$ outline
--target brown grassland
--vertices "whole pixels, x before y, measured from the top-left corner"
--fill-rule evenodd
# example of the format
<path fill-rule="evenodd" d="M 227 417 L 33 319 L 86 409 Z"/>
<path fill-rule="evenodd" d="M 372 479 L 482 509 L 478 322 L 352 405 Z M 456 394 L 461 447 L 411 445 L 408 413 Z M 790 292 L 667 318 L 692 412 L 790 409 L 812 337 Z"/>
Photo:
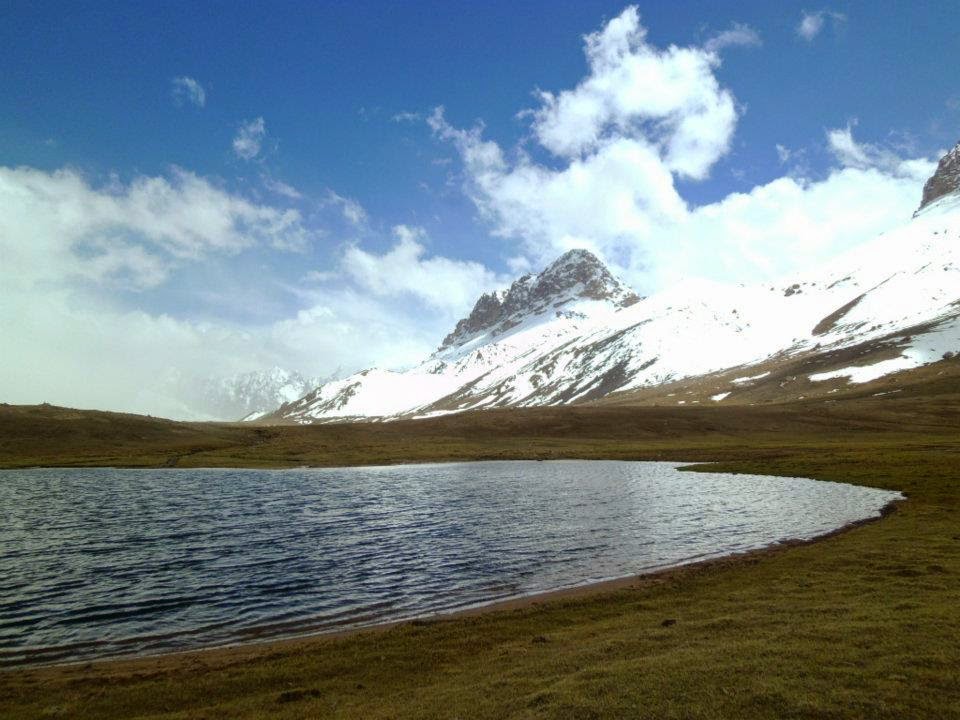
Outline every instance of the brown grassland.
<path fill-rule="evenodd" d="M 956 365 L 937 364 L 893 395 L 874 397 L 867 388 L 832 400 L 750 406 L 640 407 L 623 402 L 555 409 L 507 410 L 397 423 L 298 427 L 261 427 L 176 423 L 135 416 L 75 411 L 51 407 L 0 407 L 0 468 L 38 465 L 207 466 L 284 467 L 503 458 L 603 458 L 713 461 L 706 469 L 810 477 L 902 490 L 909 498 L 883 519 L 816 541 L 698 565 L 603 588 L 479 613 L 351 633 L 131 660 L 0 672 L 0 718 L 407 718 L 960 718 L 960 385 Z"/>

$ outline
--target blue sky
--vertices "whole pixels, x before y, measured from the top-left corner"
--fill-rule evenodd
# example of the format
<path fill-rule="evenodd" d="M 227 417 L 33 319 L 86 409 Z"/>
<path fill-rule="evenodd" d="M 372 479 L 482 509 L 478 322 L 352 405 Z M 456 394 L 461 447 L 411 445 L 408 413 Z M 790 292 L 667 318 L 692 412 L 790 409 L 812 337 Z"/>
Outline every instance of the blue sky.
<path fill-rule="evenodd" d="M 157 356 L 149 377 L 228 373 L 279 363 L 311 373 L 411 362 L 434 346 L 479 291 L 544 264 L 571 245 L 591 247 L 645 293 L 696 275 L 733 283 L 765 280 L 824 259 L 910 212 L 932 159 L 960 138 L 960 87 L 949 64 L 960 42 L 956 2 L 922 3 L 642 3 L 634 7 L 609 2 L 509 3 L 13 3 L 0 10 L 0 164 L 4 171 L 0 243 L 10 275 L 3 296 L 3 333 L 20 347 L 0 389 L 11 401 L 49 400 L 171 412 L 160 388 L 146 393 L 102 387 L 77 395 L 77 380 L 97 359 Z M 687 119 L 708 139 L 692 150 L 669 150 Z M 585 35 L 614 59 L 585 58 Z M 144 385 L 142 375 L 125 369 L 114 384 Z M 800 215 L 812 229 L 805 236 L 786 227 Z M 60 340 L 63 324 L 95 328 Z M 850 215 L 840 220 L 821 209 L 831 202 Z M 56 351 L 64 356 L 56 364 L 37 363 Z"/>

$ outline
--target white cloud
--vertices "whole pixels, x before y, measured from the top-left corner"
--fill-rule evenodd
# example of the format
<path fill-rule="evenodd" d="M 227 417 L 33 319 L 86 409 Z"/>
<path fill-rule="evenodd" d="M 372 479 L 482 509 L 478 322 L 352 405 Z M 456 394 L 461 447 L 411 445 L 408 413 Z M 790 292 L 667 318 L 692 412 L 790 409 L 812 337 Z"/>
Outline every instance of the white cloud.
<path fill-rule="evenodd" d="M 266 133 L 266 127 L 263 117 L 259 117 L 253 120 L 243 123 L 239 128 L 233 140 L 232 145 L 235 155 L 244 160 L 250 160 L 256 157 L 261 151 L 262 143 Z"/>
<path fill-rule="evenodd" d="M 299 292 L 295 306 L 282 305 L 276 319 L 248 322 L 211 319 L 202 321 L 136 308 L 143 293 L 116 293 L 117 286 L 139 291 L 172 292 L 187 272 L 204 274 L 215 284 L 219 259 L 251 248 L 302 247 L 310 236 L 296 211 L 253 203 L 185 170 L 173 169 L 169 177 L 139 177 L 125 184 L 115 179 L 101 187 L 69 168 L 49 173 L 34 168 L 0 168 L 0 335 L 3 341 L 0 401 L 20 403 L 52 402 L 71 406 L 104 408 L 174 417 L 197 417 L 198 380 L 210 376 L 222 376 L 279 365 L 323 376 L 342 366 L 351 370 L 374 364 L 405 365 L 427 354 L 449 327 L 448 315 L 430 312 L 425 320 L 385 288 L 383 295 L 343 285 L 334 288 L 284 287 L 282 273 L 268 265 L 254 288 L 230 282 L 205 288 L 233 312 L 244 303 L 268 301 L 278 292 Z M 435 280 L 453 293 L 455 281 L 441 277 L 458 263 L 422 257 L 420 283 Z M 400 253 L 379 260 L 385 283 L 392 259 L 407 259 Z M 418 272 L 417 263 L 394 269 L 400 273 Z M 470 279 L 466 270 L 456 278 Z M 398 241 L 411 239 L 399 232 Z"/>
<path fill-rule="evenodd" d="M 292 317 L 272 324 L 264 339 L 264 346 L 278 350 L 284 357 L 280 364 L 299 363 L 317 374 L 328 375 L 339 367 L 352 371 L 368 367 L 396 368 L 413 365 L 437 347 L 440 338 L 450 330 L 448 317 L 443 314 L 421 316 L 410 311 L 390 297 L 373 295 L 365 290 L 344 287 L 317 291 L 311 294 L 309 304 Z"/>
<path fill-rule="evenodd" d="M 332 190 L 328 190 L 325 200 L 325 204 L 339 207 L 345 220 L 355 227 L 361 227 L 367 222 L 368 218 L 366 211 L 360 203 L 354 199 L 342 196 Z"/>
<path fill-rule="evenodd" d="M 801 20 L 797 27 L 797 34 L 806 41 L 811 41 L 819 34 L 823 27 L 824 23 L 824 16 L 823 12 L 808 13 L 805 10 L 802 14 Z"/>
<path fill-rule="evenodd" d="M 791 160 L 793 153 L 790 149 L 783 145 L 779 143 L 775 146 L 778 158 L 780 164 L 785 164 Z"/>
<path fill-rule="evenodd" d="M 479 129 L 467 131 L 454 129 L 446 123 L 441 113 L 432 116 L 432 124 L 440 136 L 453 142 L 461 154 L 468 179 L 467 191 L 497 236 L 524 239 L 526 252 L 532 252 L 537 263 L 547 263 L 556 254 L 576 246 L 586 247 L 612 258 L 632 251 L 638 238 L 648 236 L 658 225 L 684 217 L 685 204 L 674 188 L 672 175 L 655 148 L 646 142 L 625 138 L 610 140 L 594 153 L 582 159 L 573 160 L 563 169 L 555 170 L 522 158 L 514 167 L 508 164 L 499 146 L 481 138 Z"/>
<path fill-rule="evenodd" d="M 734 23 L 731 27 L 712 36 L 704 45 L 704 49 L 708 52 L 717 52 L 728 47 L 755 47 L 762 44 L 759 34 L 752 28 L 745 24 Z"/>
<path fill-rule="evenodd" d="M 349 246 L 343 254 L 342 266 L 346 273 L 363 288 L 381 297 L 409 296 L 414 297 L 451 317 L 458 317 L 471 307 L 479 295 L 500 285 L 503 281 L 479 263 L 454 260 L 438 256 L 426 257 L 426 249 L 422 242 L 427 236 L 422 228 L 399 225 L 392 228 L 396 241 L 391 249 L 380 255 L 368 252 L 356 246 Z"/>
<path fill-rule="evenodd" d="M 398 123 L 411 122 L 419 122 L 422 118 L 421 113 L 406 111 L 402 111 L 392 116 L 391 120 Z"/>
<path fill-rule="evenodd" d="M 184 418 L 200 416 L 198 381 L 277 365 L 325 376 L 341 366 L 350 371 L 377 364 L 386 367 L 409 365 L 434 349 L 456 315 L 497 279 L 480 265 L 427 255 L 420 230 L 396 227 L 394 247 L 382 255 L 351 247 L 329 268 L 319 268 L 287 286 L 279 263 L 265 265 L 254 286 L 217 278 L 220 259 L 253 248 L 300 246 L 316 233 L 305 229 L 296 211 L 253 203 L 185 170 L 173 169 L 168 177 L 143 177 L 97 185 L 72 169 L 49 173 L 31 168 L 0 168 L 0 337 L 3 341 L 0 401 L 20 403 L 51 402 L 73 406 L 102 408 Z M 277 293 L 285 294 L 276 311 L 256 321 L 217 320 L 215 312 L 204 321 L 137 308 L 144 293 L 115 293 L 116 287 L 171 293 L 199 272 L 211 286 L 189 290 L 207 292 L 232 314 L 246 303 L 275 303 Z"/>
<path fill-rule="evenodd" d="M 844 167 L 858 167 L 862 168 L 869 167 L 873 164 L 868 156 L 868 148 L 857 143 L 853 138 L 851 124 L 845 128 L 828 130 L 827 135 L 829 149 Z"/>
<path fill-rule="evenodd" d="M 919 203 L 920 188 L 935 166 L 929 160 L 902 162 L 900 173 L 891 174 L 879 168 L 845 168 L 833 170 L 822 180 L 784 177 L 756 187 L 747 193 L 732 193 L 722 200 L 693 210 L 679 223 L 661 228 L 656 239 L 648 239 L 646 245 L 651 262 L 650 267 L 639 268 L 654 286 L 666 287 L 693 275 L 726 282 L 769 280 L 790 272 L 808 269 L 908 219 Z"/>
<path fill-rule="evenodd" d="M 185 102 L 189 102 L 198 107 L 204 107 L 206 102 L 206 93 L 204 88 L 198 81 L 191 77 L 185 76 L 172 78 L 171 85 L 171 90 L 174 101 L 178 106 Z"/>
<path fill-rule="evenodd" d="M 832 22 L 834 27 L 846 21 L 846 16 L 841 13 L 829 10 L 821 10 L 816 12 L 802 11 L 800 21 L 797 26 L 796 31 L 797 35 L 807 42 L 812 42 L 821 32 L 825 27 L 828 20 Z"/>
<path fill-rule="evenodd" d="M 857 142 L 853 136 L 852 128 L 856 124 L 855 121 L 843 128 L 827 130 L 828 147 L 842 167 L 862 169 L 878 169 L 895 177 L 921 178 L 921 183 L 930 173 L 925 160 L 913 160 L 905 160 L 891 148 L 885 148 L 874 144 Z"/>
<path fill-rule="evenodd" d="M 204 419 L 200 389 L 203 379 L 280 366 L 326 376 L 341 365 L 349 371 L 373 365 L 399 367 L 414 363 L 437 346 L 437 339 L 450 328 L 420 321 L 382 301 L 348 289 L 317 294 L 305 308 L 285 319 L 259 326 L 243 326 L 226 322 L 201 322 L 109 306 L 65 289 L 49 289 L 31 295 L 16 293 L 5 287 L 0 295 L 0 337 L 5 338 L 0 383 L 0 400 L 13 403 L 53 403 L 75 407 L 96 408 L 188 419 Z"/>
<path fill-rule="evenodd" d="M 298 211 L 256 204 L 224 190 L 188 171 L 173 167 L 169 177 L 137 177 L 126 185 L 115 179 L 105 187 L 95 187 L 77 171 L 65 169 L 49 173 L 36 169 L 0 167 L 0 246 L 4 260 L 1 271 L 7 283 L 55 282 L 71 277 L 97 283 L 117 284 L 134 289 L 155 286 L 162 282 L 174 265 L 215 253 L 232 254 L 257 244 L 283 249 L 302 249 L 309 238 Z"/>
<path fill-rule="evenodd" d="M 922 183 L 934 166 L 927 159 L 906 159 L 895 151 L 854 142 L 850 129 L 830 131 L 828 140 L 840 166 L 822 179 L 811 179 L 802 166 L 791 167 L 791 175 L 699 208 L 690 208 L 674 186 L 677 177 L 701 178 L 727 150 L 737 122 L 733 98 L 713 76 L 717 56 L 697 48 L 659 50 L 649 46 L 635 10 L 630 8 L 598 32 L 586 37 L 589 75 L 571 91 L 542 95 L 543 105 L 531 113 L 534 140 L 556 157 L 549 164 L 536 161 L 532 152 L 506 153 L 497 143 L 484 138 L 482 124 L 466 130 L 451 126 L 440 107 L 427 119 L 436 136 L 456 148 L 464 167 L 464 188 L 495 235 L 518 242 L 520 255 L 538 267 L 571 247 L 586 247 L 600 254 L 643 291 L 656 290 L 691 275 L 740 282 L 764 280 L 784 272 L 800 269 L 849 247 L 910 216 L 917 204 Z M 627 100 L 636 88 L 623 78 L 634 78 L 637 63 L 647 69 L 638 87 L 657 96 Z M 803 153 L 779 146 L 780 162 L 796 161 Z M 657 78 L 678 77 L 674 86 Z"/>
<path fill-rule="evenodd" d="M 923 181 L 932 171 L 933 163 L 923 159 L 894 161 L 883 154 L 868 154 L 869 161 L 858 167 L 851 164 L 819 181 L 786 177 L 700 208 L 690 209 L 675 190 L 670 172 L 647 147 L 626 139 L 607 143 L 599 152 L 557 170 L 524 160 L 509 166 L 495 144 L 482 140 L 476 132 L 451 129 L 439 116 L 434 122 L 460 149 L 469 179 L 467 190 L 498 235 L 523 241 L 523 249 L 540 265 L 571 247 L 588 247 L 614 263 L 627 278 L 646 291 L 664 287 L 693 274 L 723 281 L 757 281 L 806 267 L 869 238 L 909 216 L 916 206 Z"/>
<path fill-rule="evenodd" d="M 303 199 L 302 193 L 292 186 L 278 179 L 276 179 L 267 174 L 261 175 L 261 181 L 266 189 L 280 196 L 293 200 L 298 200 Z"/>
<path fill-rule="evenodd" d="M 540 107 L 526 113 L 532 118 L 532 130 L 539 143 L 559 158 L 572 159 L 596 152 L 610 141 L 626 138 L 660 156 L 668 169 L 680 175 L 697 179 L 705 177 L 713 163 L 727 151 L 736 121 L 736 109 L 732 94 L 720 86 L 712 71 L 720 64 L 718 53 L 706 49 L 670 47 L 662 50 L 649 44 L 636 7 L 631 6 L 600 30 L 585 36 L 585 51 L 589 68 L 588 76 L 575 88 L 557 94 L 540 91 Z"/>

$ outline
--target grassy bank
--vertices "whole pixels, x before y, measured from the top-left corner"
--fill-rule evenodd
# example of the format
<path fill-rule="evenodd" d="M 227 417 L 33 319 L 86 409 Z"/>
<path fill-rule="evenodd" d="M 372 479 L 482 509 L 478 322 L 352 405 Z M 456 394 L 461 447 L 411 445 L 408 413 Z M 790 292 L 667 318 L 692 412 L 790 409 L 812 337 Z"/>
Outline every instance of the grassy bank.
<path fill-rule="evenodd" d="M 641 407 L 613 402 L 588 406 L 494 410 L 461 414 L 427 420 L 307 426 L 252 426 L 247 424 L 183 423 L 141 416 L 40 406 L 0 406 L 0 468 L 43 466 L 202 467 L 262 467 L 335 466 L 459 460 L 587 458 L 713 460 L 776 457 L 813 448 L 879 445 L 897 447 L 934 438 L 954 439 L 960 428 L 960 376 L 933 377 L 921 384 L 904 388 L 898 394 L 763 405 Z"/>
<path fill-rule="evenodd" d="M 174 455 L 178 464 L 333 464 L 478 457 L 648 457 L 722 460 L 711 469 L 804 476 L 904 490 L 910 498 L 888 518 L 815 543 L 682 570 L 616 590 L 468 617 L 399 626 L 336 638 L 318 638 L 121 662 L 0 673 L 0 717 L 157 717 L 172 718 L 347 717 L 366 718 L 583 717 L 718 718 L 960 717 L 960 435 L 955 395 L 948 393 L 924 398 L 864 399 L 842 404 L 736 409 L 591 408 L 466 416 L 443 422 L 342 428 L 194 428 L 195 438 L 170 452 L 157 443 L 138 455 L 134 439 L 117 440 L 127 464 L 167 464 Z M 72 454 L 51 464 L 85 463 L 91 456 Z M 24 460 L 12 454 L 9 436 L 5 464 Z"/>

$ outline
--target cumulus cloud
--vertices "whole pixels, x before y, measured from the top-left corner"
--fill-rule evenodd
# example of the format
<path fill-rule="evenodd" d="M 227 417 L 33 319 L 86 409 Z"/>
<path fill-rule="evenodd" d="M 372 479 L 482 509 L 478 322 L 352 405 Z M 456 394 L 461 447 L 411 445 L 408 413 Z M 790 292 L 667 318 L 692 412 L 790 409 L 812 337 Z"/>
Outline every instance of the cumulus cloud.
<path fill-rule="evenodd" d="M 278 350 L 281 364 L 305 367 L 321 375 L 328 375 L 339 367 L 352 371 L 368 367 L 397 368 L 410 366 L 421 360 L 438 345 L 438 338 L 448 331 L 448 317 L 441 315 L 424 317 L 397 303 L 357 288 L 347 286 L 333 289 L 323 289 L 310 294 L 310 303 L 291 317 L 273 323 L 264 334 L 264 346 Z"/>
<path fill-rule="evenodd" d="M 571 247 L 587 247 L 602 256 L 642 290 L 655 290 L 692 274 L 724 281 L 756 281 L 805 266 L 869 238 L 882 229 L 909 217 L 917 202 L 919 188 L 933 167 L 929 160 L 904 158 L 894 151 L 854 142 L 850 128 L 827 134 L 839 166 L 818 179 L 796 166 L 788 176 L 703 207 L 690 207 L 675 187 L 677 179 L 701 179 L 728 150 L 737 120 L 735 99 L 714 75 L 720 57 L 705 48 L 652 48 L 634 7 L 585 38 L 589 73 L 573 90 L 540 94 L 541 106 L 522 115 L 531 122 L 532 139 L 554 158 L 540 163 L 530 151 L 510 153 L 485 137 L 482 124 L 467 129 L 452 126 L 440 107 L 427 120 L 437 138 L 454 146 L 463 164 L 464 188 L 495 235 L 518 243 L 519 253 L 537 267 Z M 783 164 L 798 156 L 782 145 L 777 152 Z"/>
<path fill-rule="evenodd" d="M 72 406 L 104 408 L 182 418 L 202 418 L 197 383 L 208 376 L 224 376 L 279 365 L 323 376 L 341 365 L 352 370 L 375 364 L 406 365 L 430 352 L 450 321 L 442 312 L 425 320 L 397 300 L 403 289 L 383 284 L 379 293 L 368 291 L 371 282 L 389 283 L 392 261 L 406 261 L 412 231 L 398 231 L 396 253 L 382 257 L 366 254 L 371 268 L 361 281 L 321 289 L 283 288 L 283 276 L 267 268 L 255 288 L 209 288 L 212 293 L 234 293 L 223 301 L 233 308 L 272 292 L 299 292 L 294 308 L 258 322 L 190 318 L 144 310 L 137 301 L 145 290 L 176 286 L 183 274 L 250 249 L 301 247 L 310 236 L 296 211 L 253 203 L 185 170 L 173 169 L 169 177 L 139 177 L 125 184 L 115 179 L 99 186 L 70 168 L 51 173 L 28 168 L 0 168 L 0 337 L 4 337 L 0 400 L 17 403 L 53 402 Z M 420 271 L 420 282 L 454 291 L 454 283 L 471 279 L 468 266 L 453 280 L 443 274 L 458 269 L 457 262 L 425 257 L 392 270 L 405 276 Z M 352 260 L 357 273 L 365 254 L 357 248 Z M 140 292 L 117 294 L 117 287 Z"/>
<path fill-rule="evenodd" d="M 234 153 L 239 159 L 250 160 L 259 155 L 266 132 L 265 122 L 262 116 L 241 124 L 233 140 L 232 145 Z"/>
<path fill-rule="evenodd" d="M 610 257 L 634 247 L 637 238 L 649 235 L 657 225 L 683 217 L 685 204 L 674 188 L 672 174 L 651 144 L 624 138 L 608 141 L 594 153 L 557 170 L 523 159 L 514 165 L 509 165 L 498 145 L 482 139 L 479 129 L 458 130 L 450 126 L 439 111 L 430 119 L 438 135 L 455 143 L 463 160 L 467 176 L 467 191 L 497 236 L 522 239 L 539 264 L 548 262 L 554 255 L 573 247 L 586 247 Z"/>
<path fill-rule="evenodd" d="M 829 10 L 821 10 L 816 12 L 802 11 L 800 20 L 796 28 L 797 35 L 806 42 L 812 42 L 822 31 L 825 27 L 828 21 L 832 22 L 834 27 L 846 21 L 846 16 L 842 13 Z"/>
<path fill-rule="evenodd" d="M 468 310 L 480 294 L 495 288 L 503 281 L 480 263 L 454 260 L 438 256 L 426 257 L 427 252 L 423 242 L 427 235 L 422 228 L 398 225 L 393 228 L 395 245 L 383 254 L 370 253 L 356 246 L 349 246 L 343 256 L 343 269 L 361 287 L 380 297 L 411 296 L 450 316 L 458 316 Z"/>
<path fill-rule="evenodd" d="M 98 283 L 112 283 L 135 289 L 156 286 L 164 280 L 172 266 L 215 253 L 233 254 L 256 244 L 291 250 L 303 249 L 309 238 L 298 211 L 257 204 L 231 193 L 186 170 L 173 168 L 168 177 L 140 176 L 125 184 L 116 179 L 98 188 L 79 172 L 70 169 L 48 172 L 34 169 L 0 167 L 0 246 L 4 255 L 3 272 L 8 282 L 55 281 L 70 276 Z"/>
<path fill-rule="evenodd" d="M 171 90 L 174 101 L 177 105 L 181 105 L 186 101 L 198 107 L 204 107 L 206 102 L 206 93 L 204 88 L 198 81 L 191 77 L 185 76 L 180 76 L 172 79 L 171 84 Z"/>
<path fill-rule="evenodd" d="M 712 72 L 721 63 L 717 52 L 702 48 L 656 47 L 647 42 L 647 30 L 641 25 L 638 9 L 631 6 L 600 30 L 585 36 L 584 41 L 589 73 L 576 88 L 558 93 L 539 91 L 540 106 L 528 112 L 534 136 L 542 146 L 560 158 L 575 159 L 596 152 L 611 141 L 627 139 L 647 152 L 658 155 L 667 168 L 683 176 L 699 179 L 705 177 L 716 160 L 726 152 L 735 126 L 737 112 L 732 94 L 721 86 Z"/>

